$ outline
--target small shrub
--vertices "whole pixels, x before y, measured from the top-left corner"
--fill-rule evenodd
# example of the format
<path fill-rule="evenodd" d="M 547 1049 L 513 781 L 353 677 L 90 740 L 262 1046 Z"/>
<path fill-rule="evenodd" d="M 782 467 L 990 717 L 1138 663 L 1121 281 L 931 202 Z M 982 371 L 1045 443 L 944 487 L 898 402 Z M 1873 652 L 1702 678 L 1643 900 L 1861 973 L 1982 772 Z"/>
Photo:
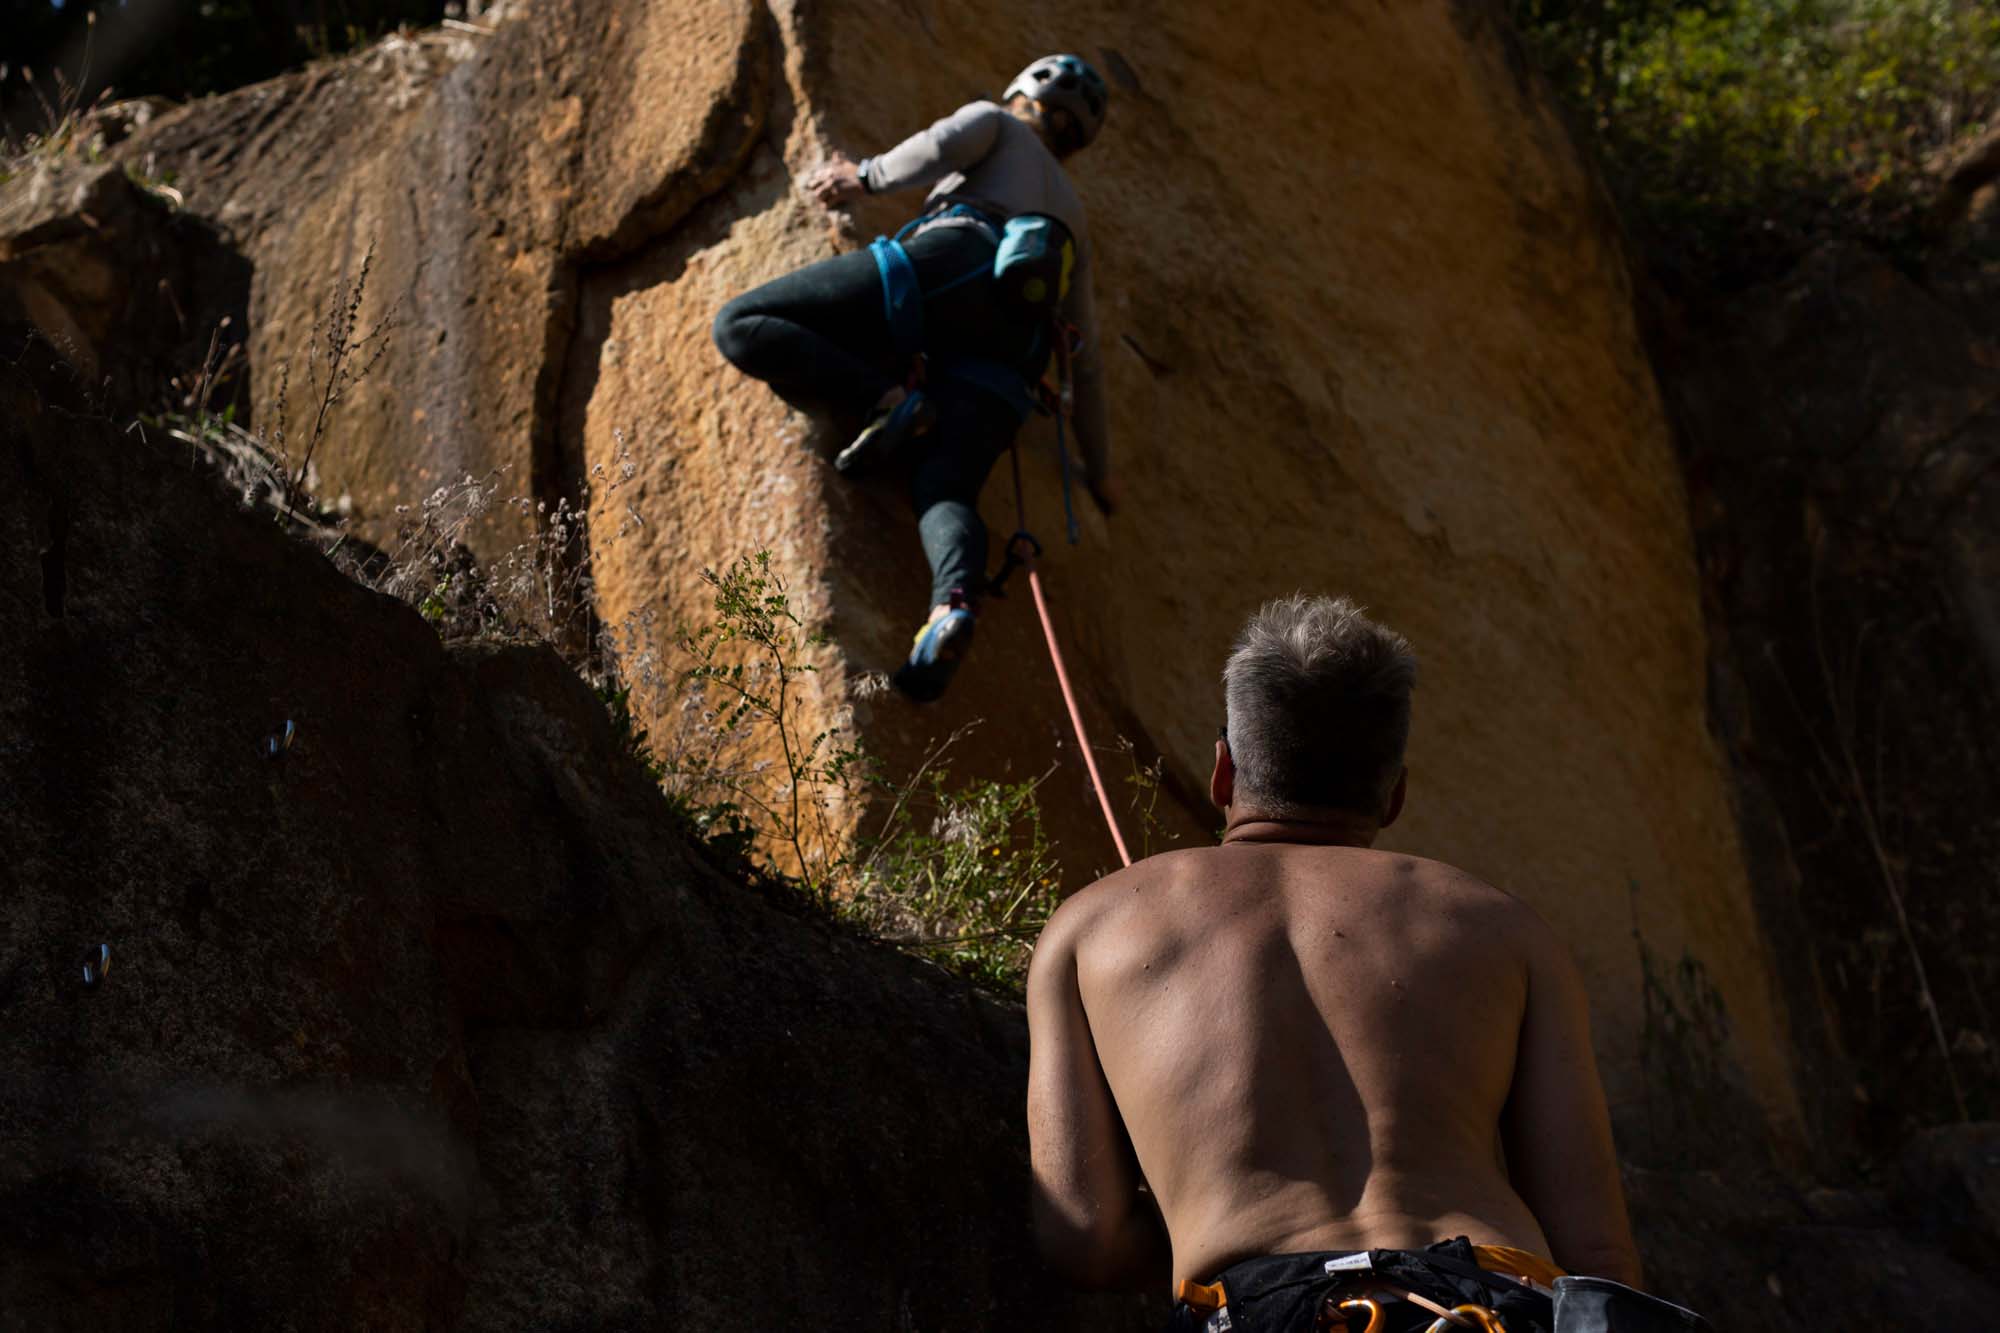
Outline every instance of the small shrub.
<path fill-rule="evenodd" d="M 1170 835 L 1157 810 L 1165 779 L 1164 758 L 1157 756 L 1150 762 L 1142 762 L 1137 748 L 1128 738 L 1119 737 L 1118 750 L 1126 756 L 1129 767 L 1123 781 L 1129 789 L 1128 811 L 1139 830 L 1138 858 L 1143 859 L 1153 854 L 1156 842 L 1177 842 L 1177 835 Z"/>
<path fill-rule="evenodd" d="M 679 749 L 668 766 L 669 778 L 685 794 L 709 787 L 727 794 L 703 808 L 734 807 L 729 813 L 754 820 L 763 836 L 791 849 L 795 870 L 808 894 L 829 902 L 842 854 L 841 841 L 829 817 L 833 802 L 863 775 L 862 755 L 838 727 L 808 731 L 801 723 L 798 693 L 802 681 L 817 670 L 807 657 L 827 641 L 818 632 L 807 630 L 791 607 L 786 585 L 772 567 L 768 550 L 735 560 L 725 571 L 703 570 L 701 577 L 713 593 L 714 619 L 680 632 L 676 642 L 689 663 L 678 676 L 683 687 L 698 687 L 715 708 L 704 720 L 718 737 L 732 738 L 760 730 L 781 752 L 783 769 L 745 771 L 715 763 L 717 750 Z"/>
<path fill-rule="evenodd" d="M 162 438 L 186 448 L 188 464 L 207 469 L 227 487 L 244 507 L 264 511 L 298 535 L 335 540 L 344 515 L 314 496 L 311 485 L 298 486 L 280 453 L 265 436 L 242 422 L 236 382 L 244 361 L 241 342 L 225 341 L 231 321 L 226 317 L 214 328 L 201 366 L 169 380 L 160 411 L 140 414 L 132 427 L 143 439 Z"/>
<path fill-rule="evenodd" d="M 931 956 L 965 974 L 992 984 L 1019 985 L 1036 937 L 1060 899 L 1058 866 L 1043 828 L 1037 796 L 1043 777 L 1010 783 L 987 780 L 953 786 L 948 765 L 934 761 L 901 789 L 888 788 L 892 808 L 883 828 L 851 865 L 848 914 L 887 940 Z"/>
<path fill-rule="evenodd" d="M 889 779 L 840 726 L 809 731 L 801 725 L 799 683 L 813 671 L 805 656 L 825 641 L 801 624 L 766 551 L 701 574 L 713 594 L 713 619 L 675 636 L 684 665 L 672 677 L 680 696 L 665 739 L 648 747 L 663 787 L 680 814 L 727 856 L 749 859 L 758 847 L 789 850 L 790 865 L 763 867 L 781 881 L 789 874 L 812 901 L 882 938 L 989 984 L 1018 986 L 1036 935 L 1060 898 L 1058 868 L 1037 805 L 1042 778 L 954 783 L 948 753 L 967 729 L 954 733 L 903 781 Z M 886 810 L 875 832 L 844 838 L 830 819 L 836 803 L 867 792 Z M 1148 804 L 1155 798 L 1157 772 L 1134 765 Z M 747 756 L 777 748 L 780 762 L 747 762 Z"/>
<path fill-rule="evenodd" d="M 1634 920 L 1633 937 L 1641 968 L 1642 1025 L 1638 1043 L 1649 1149 L 1659 1164 L 1684 1168 L 1719 1164 L 1712 1154 L 1744 1145 L 1741 1127 L 1746 1095 L 1732 1076 L 1728 1057 L 1731 1035 L 1726 1006 L 1700 960 L 1684 951 L 1674 963 L 1655 955 Z"/>

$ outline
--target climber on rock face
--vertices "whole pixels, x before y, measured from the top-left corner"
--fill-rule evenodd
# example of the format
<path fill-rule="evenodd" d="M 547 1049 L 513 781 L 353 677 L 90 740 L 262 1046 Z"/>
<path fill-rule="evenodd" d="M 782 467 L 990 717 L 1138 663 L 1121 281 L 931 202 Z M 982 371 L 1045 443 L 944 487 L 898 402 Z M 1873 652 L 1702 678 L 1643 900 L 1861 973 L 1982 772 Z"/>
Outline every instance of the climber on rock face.
<path fill-rule="evenodd" d="M 1210 795 L 1227 820 L 1221 845 L 1155 855 L 1078 892 L 1051 917 L 1034 951 L 1027 991 L 1031 1054 L 1028 1110 L 1038 1235 L 1049 1259 L 1083 1285 L 1155 1287 L 1180 1277 L 1174 1329 L 1339 1329 L 1339 1302 L 1375 1299 L 1384 1322 L 1353 1305 L 1354 1329 L 1430 1328 L 1437 1306 L 1493 1309 L 1509 1331 L 1606 1328 L 1580 1315 L 1593 1300 L 1664 1312 L 1675 1308 L 1614 1284 L 1640 1282 L 1579 973 L 1550 929 L 1527 905 L 1454 867 L 1371 846 L 1402 809 L 1414 660 L 1406 642 L 1342 599 L 1295 597 L 1269 603 L 1248 621 L 1223 671 L 1227 722 L 1216 748 Z M 1551 1323 L 1556 1269 L 1607 1279 L 1555 1288 L 1581 1322 Z M 1705 1324 L 1615 1322 L 1617 1329 L 1695 1329 Z"/>
<path fill-rule="evenodd" d="M 1074 55 L 1037 60 L 1009 85 L 1001 103 L 972 102 L 888 151 L 857 164 L 838 154 L 803 181 L 817 201 L 834 208 L 861 196 L 930 186 L 923 214 L 894 245 L 834 256 L 761 286 L 727 303 L 713 323 L 716 345 L 730 362 L 802 406 L 831 408 L 865 424 L 834 461 L 844 475 L 859 476 L 905 461 L 910 467 L 909 493 L 933 576 L 931 611 L 894 683 L 918 701 L 938 698 L 971 645 L 990 543 L 976 503 L 989 471 L 1017 434 L 1058 341 L 1069 340 L 1075 428 L 1090 494 L 1107 517 L 1115 509 L 1084 209 L 1060 165 L 1093 140 L 1103 123 L 1109 93 L 1098 74 Z M 908 274 L 907 301 L 896 282 Z"/>

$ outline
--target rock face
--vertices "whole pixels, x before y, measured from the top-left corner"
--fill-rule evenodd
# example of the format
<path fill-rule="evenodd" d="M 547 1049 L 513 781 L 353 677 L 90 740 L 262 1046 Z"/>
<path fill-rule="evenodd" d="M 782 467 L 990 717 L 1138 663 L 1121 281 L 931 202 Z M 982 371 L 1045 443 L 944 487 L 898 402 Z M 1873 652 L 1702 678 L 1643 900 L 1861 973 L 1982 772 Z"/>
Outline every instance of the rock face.
<path fill-rule="evenodd" d="M 1974 262 L 1943 255 L 1921 280 L 1864 250 L 1837 247 L 1820 252 L 1787 279 L 1661 330 L 1662 363 L 1678 409 L 1716 648 L 1716 720 L 1743 781 L 1747 840 L 1766 922 L 1796 943 L 1781 956 L 1817 1144 L 1826 1152 L 1888 1153 L 1912 1127 L 2000 1106 L 2000 1039 L 1990 1008 L 2000 988 L 2000 908 L 1991 892 L 2000 852 L 2000 321 L 1993 319 L 1995 278 Z"/>
<path fill-rule="evenodd" d="M 693 852 L 588 690 L 544 648 L 445 647 L 409 608 L 361 588 L 172 460 L 24 384 L 10 353 L 0 390 L 0 814 L 0 1322 L 26 1328 L 591 1329 L 657 1326 L 662 1317 L 711 1327 L 986 1328 L 1028 1292 L 1051 1327 L 1150 1326 L 1158 1312 L 1072 1303 L 1030 1259 L 1022 1095 L 1026 1040 L 1019 1012 L 725 878 Z M 82 964 L 108 943 L 110 971 L 86 986 Z"/>
<path fill-rule="evenodd" d="M 215 228 L 197 216 L 170 211 L 163 197 L 134 182 L 118 165 L 104 165 L 86 169 L 32 168 L 0 194 L 0 324 L 33 324 L 61 349 L 90 394 L 119 411 L 158 410 L 161 387 L 198 369 L 214 343 L 217 362 L 244 337 L 251 268 L 240 253 L 222 241 Z"/>
<path fill-rule="evenodd" d="M 1047 574 L 1098 740 L 1122 734 L 1166 761 L 1177 832 L 1197 837 L 1227 640 L 1259 598 L 1304 587 L 1352 592 L 1413 638 L 1424 660 L 1411 811 L 1393 843 L 1459 863 L 1533 900 L 1579 951 L 1597 996 L 1603 1061 L 1628 1139 L 1654 1138 L 1640 1099 L 1693 1062 L 1711 1073 L 1688 1113 L 1752 1097 L 1783 1138 L 1798 1122 L 1785 1027 L 1737 845 L 1725 770 L 1705 729 L 1705 644 L 1681 488 L 1608 215 L 1489 4 L 1305 5 L 1269 0 L 1217 13 L 1096 6 L 545 1 L 480 35 L 425 36 L 190 108 L 153 125 L 119 151 L 174 172 L 191 209 L 224 229 L 254 265 L 252 363 L 265 401 L 274 367 L 300 347 L 330 280 L 375 252 L 368 319 L 397 310 L 396 350 L 346 406 L 319 459 L 331 493 L 347 492 L 366 533 L 439 483 L 498 470 L 540 503 L 581 500 L 590 511 L 598 613 L 611 626 L 697 614 L 696 569 L 767 547 L 830 645 L 818 661 L 816 717 L 853 720 L 865 744 L 900 768 L 967 719 L 990 719 L 959 750 L 961 772 L 1029 776 L 1065 754 L 1063 717 L 1026 607 L 997 608 L 954 695 L 928 713 L 865 697 L 861 677 L 897 660 L 922 609 L 924 574 L 898 488 L 841 486 L 822 462 L 828 433 L 727 369 L 706 342 L 712 313 L 733 292 L 891 227 L 916 201 L 873 201 L 849 224 L 817 212 L 791 183 L 830 148 L 872 152 L 1006 79 L 1030 55 L 1067 45 L 1101 63 L 1117 88 L 1110 129 L 1076 165 L 1096 239 L 1117 452 L 1128 512 L 1109 524 L 1087 513 L 1082 547 L 1051 550 Z M 1073 762 L 1046 788 L 1073 884 L 1111 859 Z M 1045 425 L 1027 434 L 1029 516 L 1046 539 L 1061 531 Z M 1693 1054 L 1660 1046 L 1666 1003 L 1710 1019 Z M 503 513 L 474 535 L 488 555 L 528 535 Z M 1002 533 L 1015 525 L 1005 481 L 988 488 L 987 516 Z"/>

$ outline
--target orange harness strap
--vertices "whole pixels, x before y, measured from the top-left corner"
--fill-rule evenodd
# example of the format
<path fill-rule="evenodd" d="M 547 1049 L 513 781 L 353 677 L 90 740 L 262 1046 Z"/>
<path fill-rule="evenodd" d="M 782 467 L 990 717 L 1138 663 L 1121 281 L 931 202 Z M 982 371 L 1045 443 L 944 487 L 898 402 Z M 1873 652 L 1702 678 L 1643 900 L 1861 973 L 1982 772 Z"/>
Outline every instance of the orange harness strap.
<path fill-rule="evenodd" d="M 1478 1245 L 1473 1247 L 1474 1258 L 1481 1269 L 1519 1280 L 1546 1291 L 1565 1273 L 1551 1262 L 1531 1252 L 1508 1246 Z M 1406 1300 L 1438 1316 L 1430 1330 L 1437 1333 L 1452 1325 L 1479 1329 L 1484 1333 L 1505 1333 L 1490 1309 L 1467 1303 L 1449 1309 L 1406 1288 L 1384 1283 L 1374 1293 Z M 1174 1298 L 1198 1313 L 1211 1313 L 1226 1306 L 1226 1293 L 1222 1283 L 1206 1284 L 1183 1278 L 1178 1284 Z M 1383 1317 L 1377 1300 L 1366 1297 L 1329 1304 L 1321 1318 L 1337 1318 L 1350 1329 L 1352 1316 L 1366 1316 L 1364 1333 L 1374 1333 Z"/>
<path fill-rule="evenodd" d="M 1475 1261 L 1483 1270 L 1513 1277 L 1546 1291 L 1552 1287 L 1555 1279 L 1568 1275 L 1551 1262 L 1531 1252 L 1507 1246 L 1477 1245 L 1473 1247 Z"/>
<path fill-rule="evenodd" d="M 1176 1300 L 1201 1313 L 1212 1313 L 1226 1305 L 1226 1296 L 1223 1285 L 1219 1282 L 1211 1285 L 1200 1283 L 1191 1279 L 1181 1279 L 1176 1290 Z"/>

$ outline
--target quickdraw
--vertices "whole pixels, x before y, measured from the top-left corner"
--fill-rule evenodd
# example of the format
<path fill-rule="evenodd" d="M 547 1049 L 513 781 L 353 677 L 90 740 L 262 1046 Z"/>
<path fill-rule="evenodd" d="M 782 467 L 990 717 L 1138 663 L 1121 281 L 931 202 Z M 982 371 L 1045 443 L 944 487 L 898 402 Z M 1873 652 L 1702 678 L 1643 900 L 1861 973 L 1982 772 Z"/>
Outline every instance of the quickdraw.
<path fill-rule="evenodd" d="M 1015 571 L 1029 566 L 1044 553 L 1042 546 L 1032 533 L 1023 530 L 1015 532 L 1005 547 L 1001 566 L 986 583 L 984 592 L 993 598 L 1005 599 L 1007 582 Z"/>

